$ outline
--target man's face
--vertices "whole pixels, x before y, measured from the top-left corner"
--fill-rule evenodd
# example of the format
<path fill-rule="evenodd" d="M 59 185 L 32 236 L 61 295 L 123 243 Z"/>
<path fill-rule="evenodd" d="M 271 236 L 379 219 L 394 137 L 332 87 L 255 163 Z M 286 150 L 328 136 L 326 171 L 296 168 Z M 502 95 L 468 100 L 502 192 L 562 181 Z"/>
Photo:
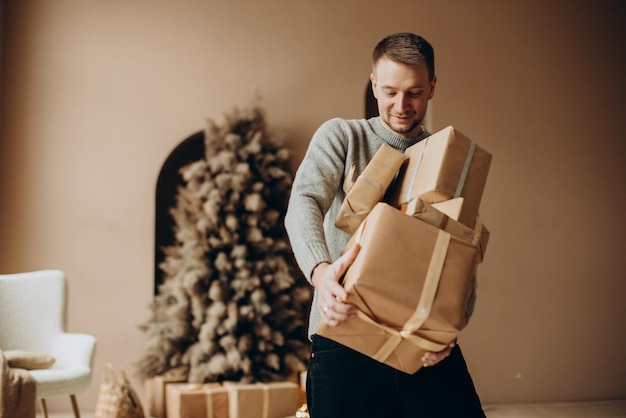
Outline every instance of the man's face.
<path fill-rule="evenodd" d="M 436 82 L 436 78 L 429 82 L 428 68 L 424 65 L 414 66 L 395 62 L 385 58 L 380 58 L 374 69 L 374 73 L 370 76 L 374 95 L 377 100 L 379 113 L 385 127 L 396 134 L 403 137 L 415 137 L 421 133 L 420 125 L 426 113 L 428 102 L 433 96 Z"/>

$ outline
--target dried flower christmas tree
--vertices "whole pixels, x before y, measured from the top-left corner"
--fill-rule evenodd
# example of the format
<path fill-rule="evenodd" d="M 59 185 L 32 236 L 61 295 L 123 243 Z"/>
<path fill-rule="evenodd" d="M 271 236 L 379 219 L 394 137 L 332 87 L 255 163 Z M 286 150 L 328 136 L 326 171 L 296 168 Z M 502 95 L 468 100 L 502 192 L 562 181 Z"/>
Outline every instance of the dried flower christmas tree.
<path fill-rule="evenodd" d="M 304 370 L 309 353 L 306 324 L 311 296 L 310 288 L 295 263 L 283 224 L 292 178 L 289 168 L 289 152 L 268 136 L 263 112 L 257 104 L 247 109 L 234 109 L 220 125 L 210 119 L 205 135 L 205 158 L 183 167 L 180 171 L 185 185 L 179 187 L 176 206 L 170 210 L 175 222 L 175 243 L 163 249 L 166 258 L 160 266 L 165 278 L 151 307 L 151 317 L 144 327 L 148 337 L 146 350 L 138 365 L 138 372 L 143 378 L 161 375 L 173 369 L 187 368 L 189 382 L 208 382 L 230 380 L 249 382 L 284 380 L 293 373 Z"/>

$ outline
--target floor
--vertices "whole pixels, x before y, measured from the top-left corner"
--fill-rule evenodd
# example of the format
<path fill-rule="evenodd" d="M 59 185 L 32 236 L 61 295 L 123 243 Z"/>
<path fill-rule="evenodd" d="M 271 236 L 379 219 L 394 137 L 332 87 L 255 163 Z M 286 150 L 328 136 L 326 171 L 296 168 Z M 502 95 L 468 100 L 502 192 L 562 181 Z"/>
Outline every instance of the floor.
<path fill-rule="evenodd" d="M 582 403 L 531 404 L 523 405 L 486 405 L 484 408 L 488 418 L 622 418 L 626 417 L 626 399 L 622 400 L 592 402 Z M 73 418 L 72 413 L 52 413 L 49 418 Z M 93 412 L 83 412 L 80 418 L 94 418 Z M 40 414 L 37 418 L 41 418 Z"/>
<path fill-rule="evenodd" d="M 487 418 L 594 418 L 622 418 L 626 417 L 626 400 L 618 400 L 614 401 L 605 401 L 581 403 L 530 404 L 522 405 L 488 405 L 484 407 Z"/>

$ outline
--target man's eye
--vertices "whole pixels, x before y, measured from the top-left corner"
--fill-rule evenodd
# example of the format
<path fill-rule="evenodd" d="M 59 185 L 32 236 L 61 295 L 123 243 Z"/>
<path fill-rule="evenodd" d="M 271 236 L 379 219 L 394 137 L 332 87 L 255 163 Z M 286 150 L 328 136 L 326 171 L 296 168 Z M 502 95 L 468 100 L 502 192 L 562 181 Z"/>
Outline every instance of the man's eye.
<path fill-rule="evenodd" d="M 423 92 L 421 91 L 417 92 L 413 92 L 409 93 L 410 96 L 414 98 L 417 98 L 421 96 Z"/>

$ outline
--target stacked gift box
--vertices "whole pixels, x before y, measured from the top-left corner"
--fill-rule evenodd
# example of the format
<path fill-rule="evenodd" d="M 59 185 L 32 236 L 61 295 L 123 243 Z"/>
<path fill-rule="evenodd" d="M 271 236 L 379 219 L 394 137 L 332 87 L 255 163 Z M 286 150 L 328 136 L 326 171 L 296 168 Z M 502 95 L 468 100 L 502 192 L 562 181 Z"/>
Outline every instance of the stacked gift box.
<path fill-rule="evenodd" d="M 262 383 L 242 383 L 238 382 L 208 383 L 188 383 L 185 373 L 179 371 L 174 371 L 161 376 L 156 376 L 145 380 L 147 416 L 158 418 L 283 418 L 292 416 L 295 412 L 305 401 L 304 387 L 301 382 L 297 383 L 293 381 Z"/>
<path fill-rule="evenodd" d="M 321 325 L 317 332 L 406 373 L 413 373 L 421 368 L 420 358 L 425 351 L 440 351 L 457 339 L 467 322 L 466 310 L 478 264 L 484 257 L 489 235 L 478 214 L 491 160 L 490 154 L 453 127 L 448 127 L 409 147 L 404 154 L 387 146 L 381 147 L 347 194 L 335 223 L 337 227 L 353 235 L 345 249 L 358 243 L 362 248 L 341 282 L 348 292 L 348 302 L 358 307 L 358 315 L 335 327 Z"/>

